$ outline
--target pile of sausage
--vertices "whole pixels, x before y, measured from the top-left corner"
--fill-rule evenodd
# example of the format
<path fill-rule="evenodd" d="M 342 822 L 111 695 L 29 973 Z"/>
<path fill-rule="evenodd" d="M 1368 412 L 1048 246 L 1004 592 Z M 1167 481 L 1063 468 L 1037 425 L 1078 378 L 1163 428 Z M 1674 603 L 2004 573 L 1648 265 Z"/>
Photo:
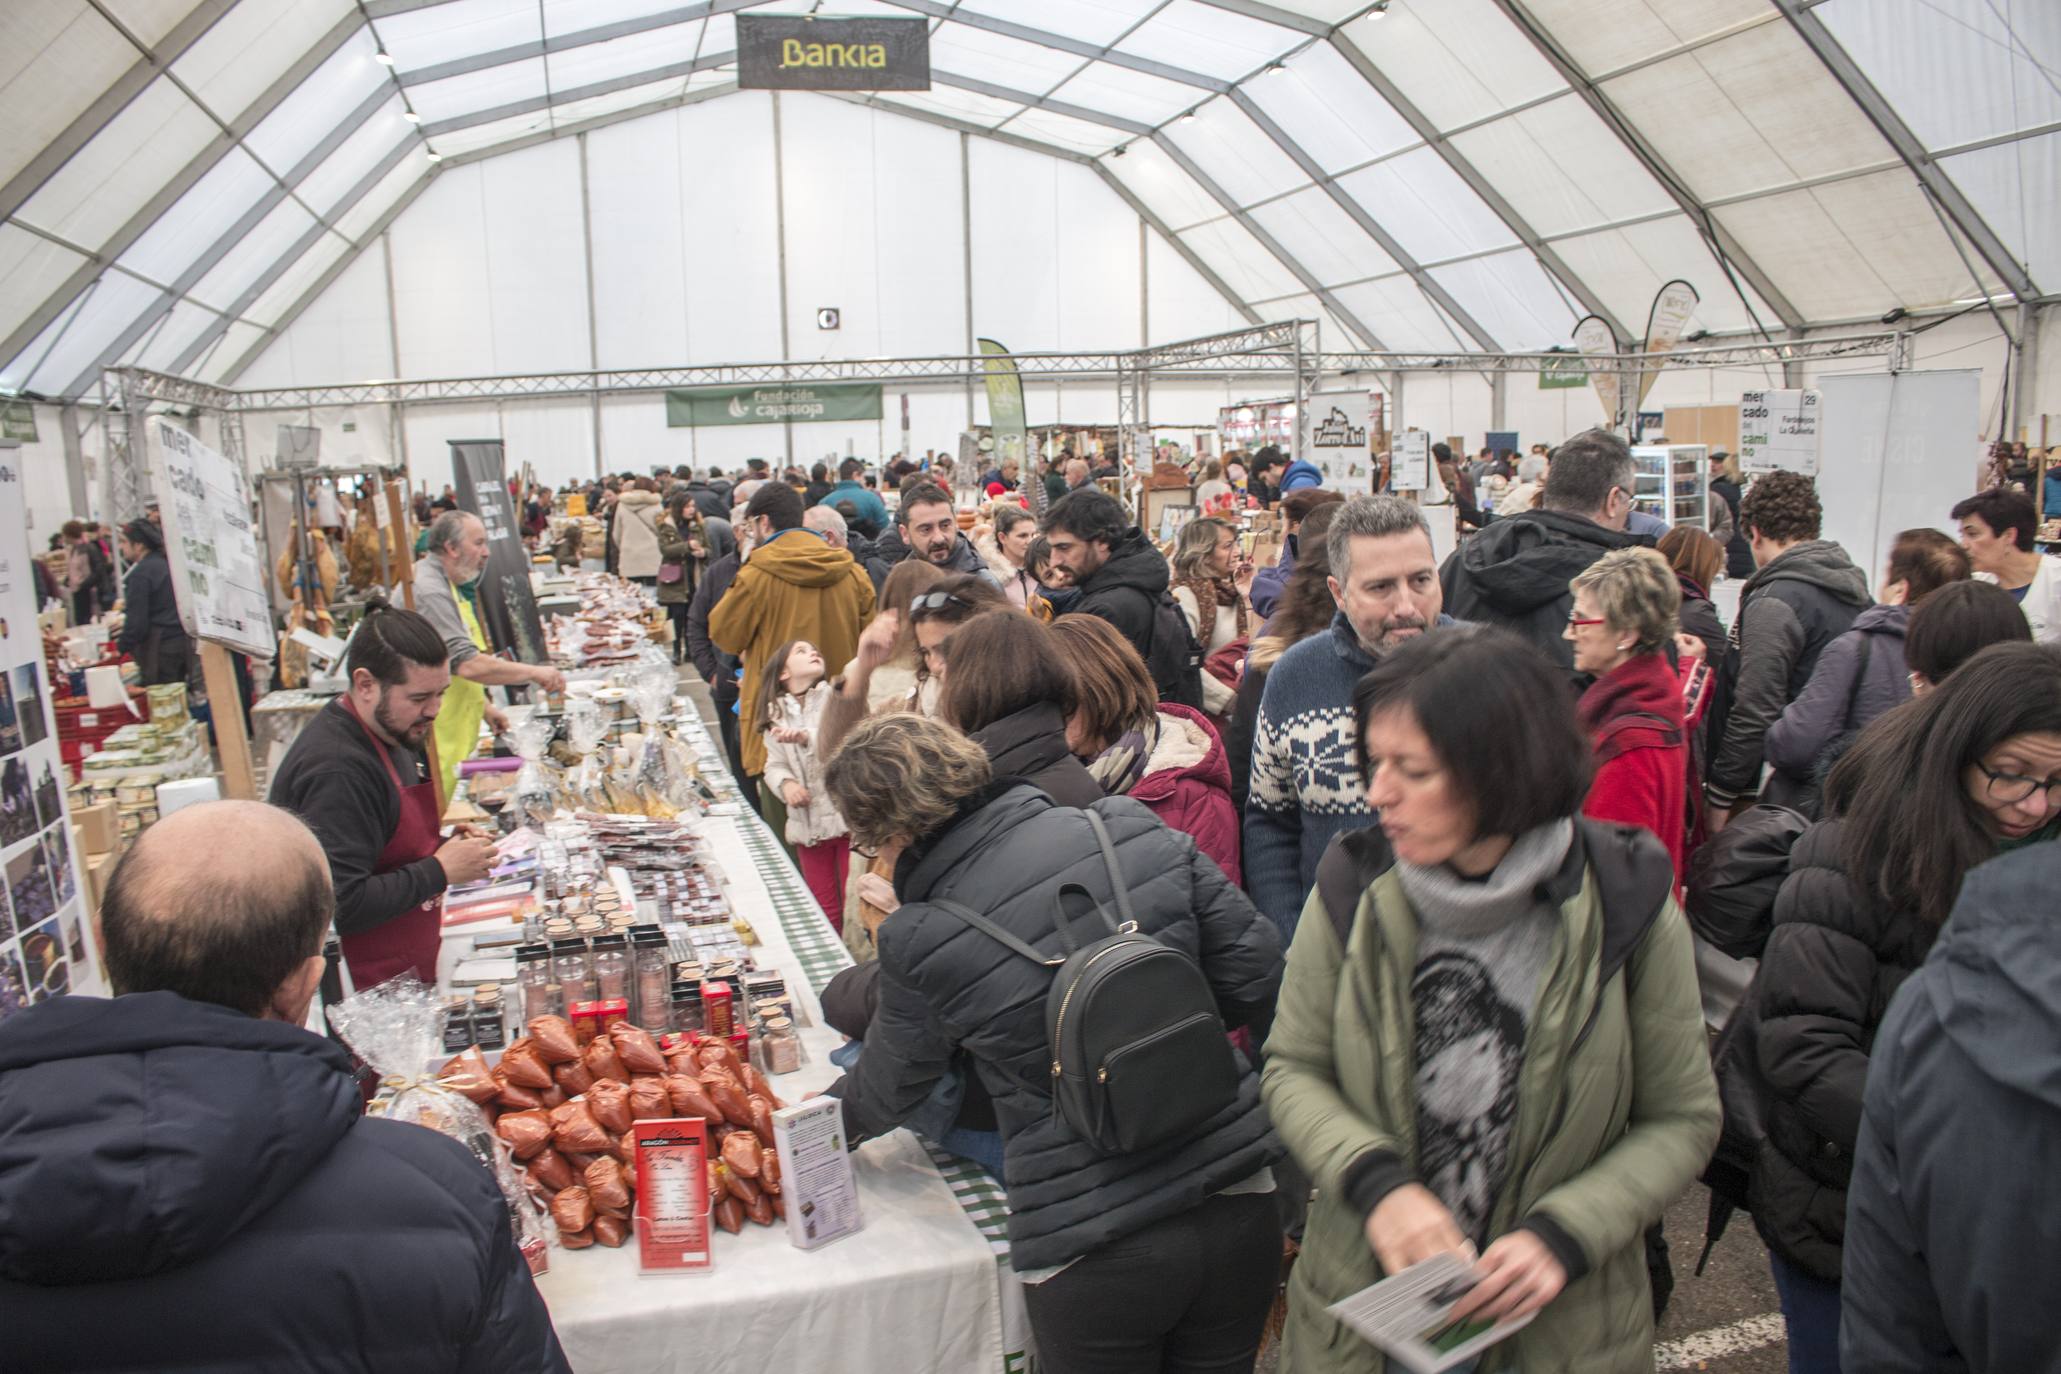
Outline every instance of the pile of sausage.
<path fill-rule="evenodd" d="M 717 1224 L 735 1234 L 748 1219 L 767 1226 L 786 1216 L 771 1114 L 782 1105 L 764 1077 L 723 1041 L 696 1036 L 670 1037 L 663 1048 L 648 1031 L 621 1021 L 582 1046 L 563 1017 L 543 1016 L 528 1022 L 528 1034 L 512 1043 L 491 1070 L 476 1047 L 450 1060 L 438 1077 L 443 1084 L 481 1106 L 523 1170 L 530 1188 L 548 1207 L 565 1247 L 621 1246 L 630 1235 L 635 1182 L 632 1124 L 637 1120 L 699 1117 L 708 1125 L 711 1211 Z"/>

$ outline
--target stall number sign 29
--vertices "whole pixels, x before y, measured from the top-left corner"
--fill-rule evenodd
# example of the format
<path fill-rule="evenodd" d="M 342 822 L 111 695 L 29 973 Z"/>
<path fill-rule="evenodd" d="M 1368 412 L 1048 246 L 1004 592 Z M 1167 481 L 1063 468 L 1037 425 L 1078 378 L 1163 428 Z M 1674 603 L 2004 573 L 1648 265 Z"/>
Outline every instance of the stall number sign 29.
<path fill-rule="evenodd" d="M 1754 473 L 1782 470 L 1799 472 L 1814 477 L 1818 471 L 1821 394 L 1814 390 L 1768 390 L 1743 392 L 1741 401 L 1739 458 L 1742 471 Z"/>

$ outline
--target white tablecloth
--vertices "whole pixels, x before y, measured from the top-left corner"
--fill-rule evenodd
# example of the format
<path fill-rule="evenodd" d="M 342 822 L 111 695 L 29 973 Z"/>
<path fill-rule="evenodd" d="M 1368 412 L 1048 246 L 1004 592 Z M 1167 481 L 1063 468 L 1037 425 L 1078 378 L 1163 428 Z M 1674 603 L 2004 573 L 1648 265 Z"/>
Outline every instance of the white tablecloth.
<path fill-rule="evenodd" d="M 640 1276 L 635 1248 L 552 1251 L 550 1272 L 538 1281 L 567 1354 L 577 1374 L 635 1374 L 836 1370 L 992 1374 L 1003 1367 L 1002 1315 L 995 1256 L 923 1147 L 905 1131 L 860 1146 L 854 1158 L 865 1228 L 814 1253 L 791 1247 L 784 1227 L 747 1226 L 741 1235 L 715 1234 L 713 1270 L 694 1276 Z M 800 1031 L 809 1059 L 798 1073 L 773 1079 L 774 1089 L 788 1102 L 829 1085 L 838 1075 L 827 1056 L 843 1039 L 827 1027 L 764 880 L 738 828 L 755 821 L 710 816 L 699 823 L 730 885 L 733 903 L 760 935 L 760 960 L 782 969 L 810 1024 Z M 777 853 L 783 884 L 798 877 Z"/>

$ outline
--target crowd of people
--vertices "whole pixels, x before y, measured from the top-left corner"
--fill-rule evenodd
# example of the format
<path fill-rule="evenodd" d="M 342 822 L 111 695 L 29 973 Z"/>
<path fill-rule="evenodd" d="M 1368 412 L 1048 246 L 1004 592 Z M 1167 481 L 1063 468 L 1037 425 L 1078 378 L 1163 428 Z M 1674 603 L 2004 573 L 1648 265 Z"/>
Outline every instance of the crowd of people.
<path fill-rule="evenodd" d="M 905 1126 L 990 1170 L 1008 1193 L 1010 1247 L 1042 1366 L 1053 1371 L 1249 1368 L 1271 1323 L 1287 1370 L 1379 1371 L 1383 1359 L 1329 1310 L 1382 1277 L 1451 1251 L 1474 1266 L 1458 1316 L 1525 1322 L 1488 1359 L 1530 1372 L 1650 1370 L 1655 1326 L 1675 1281 L 1662 1215 L 1699 1178 L 1752 1217 L 1779 1293 L 1792 1371 L 2047 1368 L 2061 1333 L 2035 1289 L 2049 1260 L 2044 1179 L 2027 1150 L 2060 1113 L 2061 941 L 2047 916 L 2061 867 L 2061 569 L 2037 549 L 2035 504 L 2006 481 L 1940 514 L 1959 531 L 1904 530 L 1873 569 L 1825 538 L 1814 481 L 1785 471 L 1745 481 L 1720 453 L 1705 527 L 1653 527 L 1623 439 L 1595 430 L 1548 449 L 1439 462 L 1471 533 L 1443 560 L 1416 500 L 1324 491 L 1318 470 L 1271 451 L 1228 455 L 1198 474 L 1214 508 L 1159 547 L 1081 457 L 955 475 L 947 461 L 615 478 L 584 492 L 618 572 L 654 586 L 712 694 L 736 773 L 858 960 L 823 991 L 825 1020 L 851 1037 L 834 1087 L 854 1142 Z M 267 930 L 267 965 L 228 996 L 201 955 L 234 951 L 234 931 L 189 949 L 132 909 L 178 862 L 167 825 L 126 861 L 109 896 L 109 957 L 118 990 L 195 997 L 286 1020 L 304 1000 L 308 930 Z M 381 684 L 465 673 L 468 625 L 392 623 L 421 643 L 354 687 L 367 777 L 409 733 Z M 1179 956 L 1187 974 L 1048 1024 L 1054 970 L 1091 943 Z M 473 564 L 476 520 L 452 512 L 432 522 L 425 557 L 458 583 Z M 1274 568 L 1251 565 L 1236 511 L 1277 506 L 1287 541 Z M 48 1260 L 0 1235 L 0 1312 Z M 529 1329 L 520 1283 L 489 1263 L 487 1307 Z M 15 1072 L 0 1033 L 0 1108 L 41 1081 Z M 1712 593 L 1721 578 L 1741 583 L 1729 625 Z M 113 1020 L 81 1039 L 86 1050 L 129 1033 Z M 1074 1067 L 1093 1043 L 1111 1045 L 1097 1075 Z"/>

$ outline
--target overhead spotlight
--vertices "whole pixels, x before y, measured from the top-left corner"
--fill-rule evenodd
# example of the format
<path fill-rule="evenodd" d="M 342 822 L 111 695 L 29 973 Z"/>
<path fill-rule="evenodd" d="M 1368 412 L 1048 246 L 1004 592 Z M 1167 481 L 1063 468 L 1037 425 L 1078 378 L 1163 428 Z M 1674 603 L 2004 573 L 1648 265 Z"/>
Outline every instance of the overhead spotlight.
<path fill-rule="evenodd" d="M 1366 16 L 1371 20 L 1379 20 L 1387 16 L 1389 8 L 1389 0 L 1377 0 Z"/>
<path fill-rule="evenodd" d="M 1688 335 L 1682 342 L 1693 344 L 1706 340 L 1709 336 L 1709 329 L 1699 329 Z"/>
<path fill-rule="evenodd" d="M 394 65 L 394 59 L 390 54 L 383 50 L 375 52 L 375 61 L 384 66 L 391 67 Z"/>
<path fill-rule="evenodd" d="M 443 155 L 431 148 L 427 154 L 428 161 L 435 163 L 441 161 Z"/>
<path fill-rule="evenodd" d="M 421 118 L 419 114 L 412 110 L 404 110 L 403 116 L 405 120 L 411 123 L 419 123 Z"/>
<path fill-rule="evenodd" d="M 1110 152 L 1112 157 L 1119 158 L 1124 157 L 1127 151 L 1128 145 L 1119 145 Z"/>
<path fill-rule="evenodd" d="M 1268 65 L 1266 69 L 1267 74 L 1276 74 L 1286 71 L 1285 65 L 1279 62 L 1275 62 Z"/>
<path fill-rule="evenodd" d="M 1179 121 L 1183 123 L 1193 122 L 1197 116 L 1195 111 L 1191 109 L 1182 114 Z"/>
<path fill-rule="evenodd" d="M 1892 309 L 1881 317 L 1880 323 L 1884 325 L 1892 325 L 1905 318 L 1908 312 L 1904 307 L 1899 306 Z"/>

